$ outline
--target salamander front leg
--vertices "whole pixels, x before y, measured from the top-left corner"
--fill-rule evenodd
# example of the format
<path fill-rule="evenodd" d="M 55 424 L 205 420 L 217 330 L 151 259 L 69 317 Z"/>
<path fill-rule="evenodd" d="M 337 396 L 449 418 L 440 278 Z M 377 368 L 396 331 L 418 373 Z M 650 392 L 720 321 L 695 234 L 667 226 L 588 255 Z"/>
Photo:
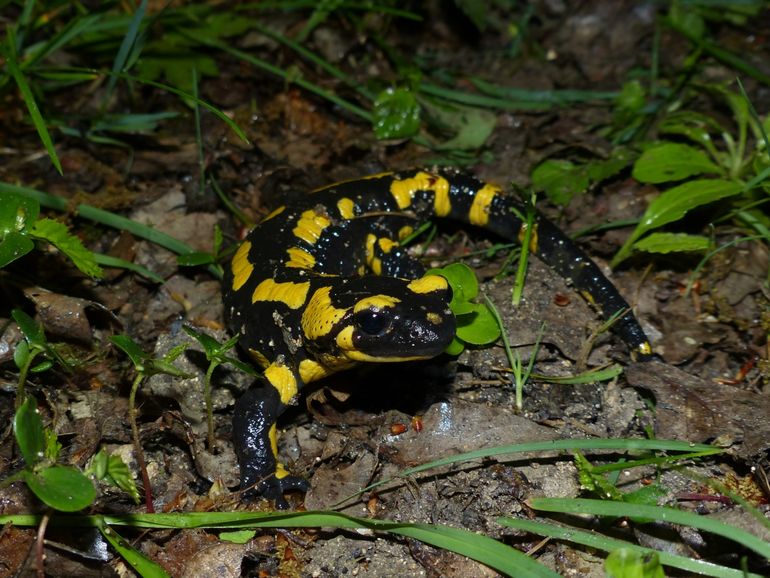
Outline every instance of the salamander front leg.
<path fill-rule="evenodd" d="M 241 489 L 246 490 L 246 497 L 261 496 L 274 502 L 277 509 L 287 509 L 288 504 L 283 495 L 285 491 L 294 490 L 307 491 L 309 484 L 303 478 L 289 474 L 277 458 L 276 420 L 286 407 L 281 401 L 277 390 L 268 383 L 262 383 L 246 392 L 236 403 L 233 419 L 233 435 L 235 448 L 240 468 Z"/>

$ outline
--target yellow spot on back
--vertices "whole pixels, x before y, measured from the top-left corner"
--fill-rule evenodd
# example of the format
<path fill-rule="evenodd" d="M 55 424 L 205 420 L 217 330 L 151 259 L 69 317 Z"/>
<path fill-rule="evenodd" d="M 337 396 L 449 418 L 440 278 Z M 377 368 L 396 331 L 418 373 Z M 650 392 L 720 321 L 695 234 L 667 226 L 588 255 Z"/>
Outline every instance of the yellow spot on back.
<path fill-rule="evenodd" d="M 449 183 L 444 177 L 439 177 L 433 185 L 434 197 L 434 212 L 439 217 L 443 217 L 449 214 L 451 210 L 451 202 L 449 192 Z"/>
<path fill-rule="evenodd" d="M 376 257 L 374 251 L 377 238 L 375 235 L 370 233 L 367 236 L 365 243 L 365 256 L 367 265 L 372 272 L 377 275 L 381 275 L 382 264 L 380 259 Z"/>
<path fill-rule="evenodd" d="M 354 313 L 373 308 L 380 309 L 392 308 L 398 303 L 400 302 L 400 299 L 388 295 L 378 294 L 359 300 L 353 308 Z"/>
<path fill-rule="evenodd" d="M 355 215 L 354 211 L 355 205 L 352 199 L 345 197 L 338 200 L 337 205 L 340 215 L 344 219 L 352 219 Z"/>
<path fill-rule="evenodd" d="M 298 387 L 296 379 L 292 371 L 287 366 L 274 363 L 265 369 L 264 376 L 269 382 L 278 392 L 282 403 L 288 404 L 298 392 Z"/>
<path fill-rule="evenodd" d="M 263 301 L 282 302 L 292 309 L 299 309 L 304 305 L 310 285 L 309 282 L 298 283 L 290 282 L 279 283 L 271 279 L 266 279 L 257 286 L 252 295 L 252 303 Z"/>
<path fill-rule="evenodd" d="M 303 212 L 293 231 L 294 235 L 310 244 L 314 244 L 320 237 L 324 229 L 332 223 L 324 214 L 319 214 L 313 209 Z"/>
<path fill-rule="evenodd" d="M 244 285 L 251 275 L 253 270 L 253 265 L 249 262 L 248 257 L 251 247 L 251 241 L 244 241 L 238 249 L 233 258 L 231 264 L 231 268 L 233 275 L 232 290 L 237 291 Z"/>
<path fill-rule="evenodd" d="M 494 185 L 489 184 L 485 184 L 482 188 L 477 191 L 472 203 L 469 213 L 469 222 L 474 225 L 484 226 L 488 223 L 489 217 L 489 208 L 495 196 L 502 191 L 500 188 Z"/>
<path fill-rule="evenodd" d="M 413 233 L 414 231 L 413 227 L 409 226 L 404 226 L 399 229 L 398 233 L 398 237 L 399 241 L 402 241 Z"/>
<path fill-rule="evenodd" d="M 312 269 L 316 263 L 315 258 L 313 255 L 302 249 L 297 247 L 292 247 L 286 250 L 290 259 L 285 263 L 285 267 L 307 269 Z"/>
<path fill-rule="evenodd" d="M 426 319 L 431 323 L 434 325 L 440 325 L 442 322 L 442 318 L 439 314 L 432 312 L 428 312 L 426 315 Z"/>
<path fill-rule="evenodd" d="M 264 369 L 270 365 L 270 362 L 264 354 L 252 348 L 249 348 L 248 352 L 258 365 Z"/>
<path fill-rule="evenodd" d="M 385 237 L 378 238 L 378 244 L 383 253 L 389 253 L 394 247 L 398 246 L 398 243 L 389 238 Z"/>
<path fill-rule="evenodd" d="M 331 287 L 327 286 L 316 290 L 310 298 L 303 312 L 301 320 L 301 324 L 305 337 L 310 340 L 314 340 L 327 335 L 348 312 L 348 309 L 338 309 L 332 305 L 330 294 Z"/>
<path fill-rule="evenodd" d="M 415 192 L 423 190 L 432 191 L 434 194 L 434 211 L 436 215 L 442 217 L 448 215 L 451 210 L 451 204 L 449 194 L 449 183 L 445 178 L 422 171 L 411 177 L 399 180 L 394 180 L 391 184 L 390 191 L 397 204 L 400 209 L 406 209 L 411 205 Z"/>
<path fill-rule="evenodd" d="M 261 223 L 263 223 L 269 220 L 282 213 L 286 208 L 285 206 L 279 206 L 271 212 L 263 219 L 262 219 Z"/>
<path fill-rule="evenodd" d="M 448 283 L 444 277 L 437 275 L 427 275 L 419 279 L 410 282 L 407 286 L 408 289 L 415 293 L 422 294 L 430 293 L 436 291 L 442 291 L 448 289 Z"/>

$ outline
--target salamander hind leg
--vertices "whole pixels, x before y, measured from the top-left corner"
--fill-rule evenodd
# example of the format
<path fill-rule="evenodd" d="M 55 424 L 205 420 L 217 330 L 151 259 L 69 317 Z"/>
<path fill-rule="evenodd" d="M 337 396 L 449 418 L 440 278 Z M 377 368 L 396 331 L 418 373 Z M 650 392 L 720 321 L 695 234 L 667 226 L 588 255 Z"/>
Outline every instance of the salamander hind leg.
<path fill-rule="evenodd" d="M 288 503 L 284 497 L 284 492 L 293 490 L 308 491 L 309 483 L 303 478 L 289 474 L 278 460 L 276 437 L 276 420 L 287 406 L 282 401 L 278 389 L 268 382 L 263 382 L 242 395 L 236 404 L 233 420 L 233 429 L 234 443 L 240 468 L 241 485 L 246 497 L 261 496 L 274 502 L 277 509 L 288 509 Z"/>

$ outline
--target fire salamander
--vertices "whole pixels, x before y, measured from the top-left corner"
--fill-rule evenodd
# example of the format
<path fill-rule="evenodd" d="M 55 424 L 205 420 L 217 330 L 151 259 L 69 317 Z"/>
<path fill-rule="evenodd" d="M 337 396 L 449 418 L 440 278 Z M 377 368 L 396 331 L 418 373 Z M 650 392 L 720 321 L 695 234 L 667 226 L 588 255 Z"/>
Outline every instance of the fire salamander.
<path fill-rule="evenodd" d="M 291 489 L 307 490 L 307 481 L 289 474 L 277 458 L 276 421 L 304 385 L 361 362 L 393 362 L 430 358 L 443 352 L 455 333 L 455 320 L 448 306 L 452 293 L 443 277 L 424 274 L 424 267 L 398 243 L 423 222 L 434 217 L 453 219 L 483 228 L 517 243 L 522 229 L 522 205 L 498 187 L 456 172 L 412 172 L 380 174 L 324 187 L 311 193 L 300 205 L 278 207 L 247 235 L 226 271 L 223 297 L 228 325 L 240 338 L 240 345 L 264 371 L 262 380 L 238 400 L 233 419 L 233 435 L 240 467 L 242 488 L 276 501 L 277 508 L 287 507 L 282 493 Z M 622 296 L 600 270 L 565 234 L 542 216 L 537 216 L 532 251 L 601 308 L 606 317 L 626 310 L 613 327 L 637 358 L 649 357 L 651 350 L 646 337 Z"/>

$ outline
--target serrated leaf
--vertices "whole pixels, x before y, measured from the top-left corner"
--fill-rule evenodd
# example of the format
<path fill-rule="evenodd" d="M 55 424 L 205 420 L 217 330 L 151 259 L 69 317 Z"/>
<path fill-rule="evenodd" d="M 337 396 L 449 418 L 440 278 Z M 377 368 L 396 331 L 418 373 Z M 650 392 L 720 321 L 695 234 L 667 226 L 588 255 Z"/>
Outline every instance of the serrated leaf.
<path fill-rule="evenodd" d="M 63 512 L 73 512 L 81 510 L 91 504 L 96 496 L 95 488 L 90 480 L 76 468 L 67 466 L 53 466 L 36 472 L 27 471 L 24 475 L 24 480 L 35 495 L 48 506 Z"/>
<path fill-rule="evenodd" d="M 410 137 L 417 133 L 420 123 L 420 107 L 413 93 L 405 88 L 390 88 L 381 92 L 375 99 L 373 113 L 373 128 L 377 139 L 389 139 Z"/>
<path fill-rule="evenodd" d="M 35 237 L 46 240 L 52 244 L 69 258 L 77 268 L 85 274 L 93 278 L 101 278 L 104 274 L 96 262 L 93 253 L 85 248 L 77 237 L 70 234 L 66 226 L 52 219 L 41 219 L 36 221 L 29 232 Z"/>
<path fill-rule="evenodd" d="M 634 165 L 632 175 L 637 181 L 654 184 L 680 180 L 698 174 L 721 174 L 721 169 L 703 151 L 686 144 L 676 143 L 665 143 L 645 150 Z"/>
<path fill-rule="evenodd" d="M 45 444 L 46 444 L 44 427 L 38 412 L 36 400 L 32 397 L 28 397 L 16 412 L 14 416 L 13 427 L 16 440 L 25 463 L 28 467 L 32 467 L 44 457 Z"/>
<path fill-rule="evenodd" d="M 710 239 L 704 236 L 679 233 L 657 232 L 649 235 L 634 243 L 633 249 L 643 251 L 650 253 L 663 254 L 674 252 L 704 251 L 708 249 L 710 244 Z"/>

